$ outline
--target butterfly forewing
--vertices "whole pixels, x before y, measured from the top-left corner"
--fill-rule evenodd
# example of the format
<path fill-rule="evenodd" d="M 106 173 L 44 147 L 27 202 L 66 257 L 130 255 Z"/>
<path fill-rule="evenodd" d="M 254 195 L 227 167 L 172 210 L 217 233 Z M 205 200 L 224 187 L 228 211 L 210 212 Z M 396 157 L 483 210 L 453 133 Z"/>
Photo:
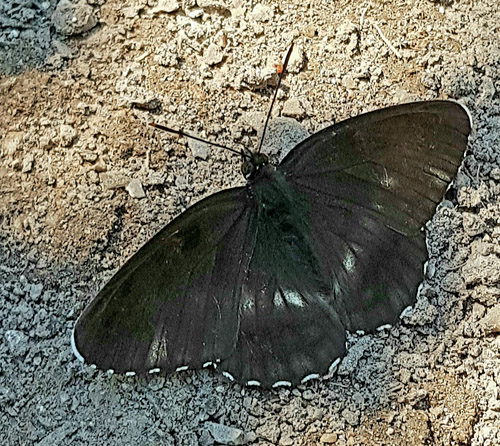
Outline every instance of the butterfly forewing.
<path fill-rule="evenodd" d="M 361 115 L 324 129 L 301 143 L 286 157 L 278 168 L 299 192 L 309 197 L 311 208 L 310 219 L 314 250 L 325 274 L 331 277 L 332 292 L 330 302 L 348 330 L 372 330 L 382 324 L 394 322 L 404 307 L 414 302 L 417 288 L 423 277 L 422 268 L 427 255 L 425 247 L 425 235 L 421 228 L 431 217 L 458 169 L 467 145 L 467 137 L 471 130 L 469 117 L 465 109 L 457 103 L 448 101 L 433 101 L 400 105 Z"/>

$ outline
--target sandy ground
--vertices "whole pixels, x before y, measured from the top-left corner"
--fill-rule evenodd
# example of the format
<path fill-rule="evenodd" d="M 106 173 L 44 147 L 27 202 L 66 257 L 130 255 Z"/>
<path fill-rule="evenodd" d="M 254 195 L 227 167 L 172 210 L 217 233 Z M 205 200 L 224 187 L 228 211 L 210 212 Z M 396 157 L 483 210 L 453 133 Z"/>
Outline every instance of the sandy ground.
<path fill-rule="evenodd" d="M 0 5 L 0 426 L 2 444 L 17 445 L 210 445 L 214 444 L 295 445 L 500 445 L 500 246 L 500 43 L 500 17 L 496 0 L 433 2 L 426 0 L 318 1 L 130 0 L 30 1 L 4 0 Z M 70 334 L 76 318 L 106 280 L 147 239 L 190 204 L 222 188 L 242 184 L 237 157 L 214 148 L 189 147 L 184 139 L 172 138 L 145 125 L 152 120 L 168 124 L 234 147 L 254 145 L 276 81 L 275 70 L 293 38 L 297 48 L 274 112 L 296 119 L 310 134 L 331 123 L 379 107 L 417 99 L 454 98 L 469 107 L 475 123 L 468 154 L 456 179 L 457 199 L 440 207 L 427 228 L 430 262 L 416 307 L 400 324 L 377 335 L 349 337 L 349 352 L 333 378 L 289 390 L 263 391 L 241 387 L 210 371 L 184 372 L 146 382 L 93 370 L 77 361 L 70 348 Z M 284 148 L 287 135 L 277 135 L 274 147 Z"/>

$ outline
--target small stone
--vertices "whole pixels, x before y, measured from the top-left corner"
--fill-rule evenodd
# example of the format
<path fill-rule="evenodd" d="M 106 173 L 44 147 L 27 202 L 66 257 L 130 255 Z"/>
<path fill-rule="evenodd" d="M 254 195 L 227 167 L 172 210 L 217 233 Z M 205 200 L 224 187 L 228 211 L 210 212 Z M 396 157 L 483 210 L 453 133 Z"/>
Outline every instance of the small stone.
<path fill-rule="evenodd" d="M 359 410 L 354 410 L 354 411 L 348 408 L 347 408 L 342 411 L 342 416 L 350 425 L 355 426 L 359 424 L 359 420 L 360 412 Z"/>
<path fill-rule="evenodd" d="M 97 19 L 94 10 L 85 0 L 81 0 L 74 3 L 68 0 L 61 0 L 58 4 L 52 15 L 52 23 L 57 32 L 68 36 L 81 34 L 86 32 L 93 28 L 97 23 Z"/>
<path fill-rule="evenodd" d="M 29 153 L 23 158 L 22 172 L 25 173 L 30 173 L 33 167 L 33 160 L 34 162 L 33 154 Z"/>
<path fill-rule="evenodd" d="M 271 20 L 273 17 L 273 12 L 271 8 L 271 7 L 263 5 L 259 3 L 254 7 L 251 14 L 254 20 L 258 22 L 265 22 Z"/>
<path fill-rule="evenodd" d="M 191 138 L 188 138 L 188 146 L 190 149 L 192 153 L 195 158 L 199 158 L 205 160 L 207 160 L 209 151 L 209 145 L 200 141 L 195 140 Z"/>
<path fill-rule="evenodd" d="M 104 189 L 115 189 L 125 187 L 130 183 L 130 179 L 125 175 L 119 172 L 110 171 L 108 172 L 102 172 L 99 176 L 101 184 Z"/>
<path fill-rule="evenodd" d="M 480 89 L 481 94 L 480 96 L 482 100 L 486 100 L 489 101 L 494 96 L 496 92 L 495 85 L 491 77 L 484 77 L 481 84 Z"/>
<path fill-rule="evenodd" d="M 175 184 L 178 188 L 182 189 L 186 189 L 188 186 L 189 180 L 188 182 L 188 177 L 185 175 L 178 175 L 175 180 Z"/>
<path fill-rule="evenodd" d="M 128 19 L 132 19 L 138 16 L 139 12 L 139 10 L 137 6 L 132 6 L 128 7 L 125 7 L 121 9 L 122 15 L 123 13 L 124 18 Z"/>
<path fill-rule="evenodd" d="M 50 150 L 55 145 L 54 142 L 50 136 L 46 135 L 41 135 L 39 141 L 39 145 L 40 149 L 45 150 Z"/>
<path fill-rule="evenodd" d="M 312 38 L 316 36 L 317 34 L 317 28 L 315 25 L 311 24 L 309 24 L 303 29 L 302 34 L 307 37 L 310 38 Z"/>
<path fill-rule="evenodd" d="M 287 435 L 280 437 L 279 444 L 281 446 L 292 446 L 296 444 L 297 443 L 291 436 Z"/>
<path fill-rule="evenodd" d="M 25 133 L 19 132 L 8 132 L 5 136 L 2 144 L 2 148 L 6 153 L 8 155 L 13 155 L 18 149 Z"/>
<path fill-rule="evenodd" d="M 336 443 L 338 439 L 338 435 L 335 433 L 325 433 L 327 434 L 323 434 L 320 438 L 320 443 L 325 444 L 334 444 Z"/>
<path fill-rule="evenodd" d="M 289 116 L 295 118 L 299 118 L 304 116 L 305 115 L 305 111 L 302 106 L 298 98 L 294 97 L 289 99 L 284 103 L 283 108 L 282 114 L 286 116 Z"/>
<path fill-rule="evenodd" d="M 28 339 L 26 335 L 22 332 L 18 330 L 7 330 L 5 333 L 5 337 L 10 353 L 14 356 L 20 357 L 25 355 L 28 349 Z"/>
<path fill-rule="evenodd" d="M 175 0 L 160 0 L 157 5 L 157 6 L 152 9 L 152 14 L 156 14 L 165 12 L 166 13 L 171 13 L 177 11 L 180 7 L 178 2 Z"/>
<path fill-rule="evenodd" d="M 241 429 L 235 428 L 212 422 L 206 422 L 205 425 L 213 438 L 215 442 L 230 445 L 242 445 L 255 440 L 255 434 L 245 434 Z"/>
<path fill-rule="evenodd" d="M 70 125 L 66 125 L 64 124 L 60 126 L 59 133 L 61 143 L 64 147 L 68 147 L 72 144 L 75 139 L 77 134 L 75 130 Z"/>
<path fill-rule="evenodd" d="M 303 392 L 302 396 L 305 400 L 310 401 L 314 399 L 315 398 L 315 394 L 309 389 L 308 389 Z"/>
<path fill-rule="evenodd" d="M 208 65 L 216 65 L 222 61 L 223 59 L 223 54 L 222 50 L 215 44 L 213 43 L 208 46 L 208 47 L 205 52 L 203 58 L 204 62 Z"/>
<path fill-rule="evenodd" d="M 105 163 L 102 159 L 98 159 L 96 163 L 94 165 L 94 170 L 98 173 L 106 172 L 107 171 L 107 167 Z"/>
<path fill-rule="evenodd" d="M 132 198 L 142 199 L 146 196 L 141 183 L 138 179 L 132 179 L 129 183 L 125 188 Z"/>
<path fill-rule="evenodd" d="M 199 8 L 191 10 L 187 13 L 188 17 L 189 17 L 193 19 L 200 18 L 203 14 L 203 10 Z"/>
<path fill-rule="evenodd" d="M 301 45 L 295 45 L 290 56 L 287 70 L 291 73 L 299 73 L 303 67 L 305 63 L 305 57 L 303 49 Z"/>
<path fill-rule="evenodd" d="M 30 287 L 30 292 L 29 290 L 30 297 L 32 300 L 36 300 L 41 296 L 44 286 L 43 288 L 43 284 L 32 284 Z"/>
<path fill-rule="evenodd" d="M 354 89 L 357 87 L 357 83 L 356 82 L 352 77 L 352 76 L 347 75 L 349 76 L 345 76 L 342 80 L 342 85 L 346 88 L 350 90 Z"/>
<path fill-rule="evenodd" d="M 483 328 L 487 334 L 500 333 L 500 305 L 496 305 L 488 311 L 484 317 L 481 321 Z"/>

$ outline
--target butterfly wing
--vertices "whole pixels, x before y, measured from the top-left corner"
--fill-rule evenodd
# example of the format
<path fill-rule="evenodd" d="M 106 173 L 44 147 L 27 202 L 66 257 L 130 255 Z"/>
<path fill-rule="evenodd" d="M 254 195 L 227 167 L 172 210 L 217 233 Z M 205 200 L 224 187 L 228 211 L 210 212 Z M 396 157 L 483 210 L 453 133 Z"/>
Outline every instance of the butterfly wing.
<path fill-rule="evenodd" d="M 73 345 L 77 354 L 89 363 L 118 372 L 134 371 L 140 375 L 157 368 L 167 373 L 184 366 L 199 368 L 205 363 L 229 356 L 237 341 L 240 284 L 248 268 L 249 254 L 246 247 L 250 246 L 248 226 L 252 211 L 245 188 L 235 188 L 215 194 L 199 202 L 175 219 L 144 245 L 110 280 L 78 319 L 73 334 Z"/>
<path fill-rule="evenodd" d="M 471 129 L 469 117 L 464 107 L 448 100 L 406 104 L 375 111 L 344 121 L 320 131 L 301 143 L 287 155 L 278 168 L 298 193 L 305 195 L 310 205 L 310 219 L 313 249 L 317 256 L 324 276 L 330 279 L 329 302 L 348 330 L 372 330 L 381 325 L 394 322 L 404 308 L 414 302 L 417 288 L 422 279 L 422 266 L 427 257 L 424 232 L 420 229 L 431 217 L 458 169 L 467 145 L 467 139 Z"/>

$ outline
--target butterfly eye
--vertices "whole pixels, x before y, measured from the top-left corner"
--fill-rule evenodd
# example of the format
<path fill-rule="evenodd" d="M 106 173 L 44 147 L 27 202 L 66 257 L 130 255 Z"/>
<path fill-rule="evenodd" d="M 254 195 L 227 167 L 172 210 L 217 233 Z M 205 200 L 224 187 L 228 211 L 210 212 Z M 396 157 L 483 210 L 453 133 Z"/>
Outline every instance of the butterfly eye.
<path fill-rule="evenodd" d="M 250 178 L 253 174 L 255 170 L 255 168 L 253 164 L 250 162 L 246 161 L 242 163 L 241 170 L 241 171 L 243 175 L 245 178 L 246 179 Z"/>

